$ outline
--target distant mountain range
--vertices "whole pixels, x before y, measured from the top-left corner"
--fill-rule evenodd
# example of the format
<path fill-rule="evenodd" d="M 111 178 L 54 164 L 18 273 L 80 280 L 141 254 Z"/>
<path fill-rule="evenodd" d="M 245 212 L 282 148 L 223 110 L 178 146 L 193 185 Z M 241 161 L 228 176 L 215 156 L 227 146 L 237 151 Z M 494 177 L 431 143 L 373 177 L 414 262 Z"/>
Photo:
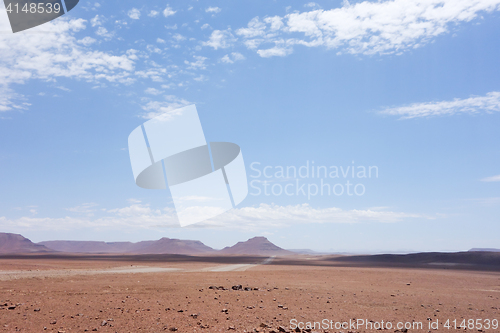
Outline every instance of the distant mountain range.
<path fill-rule="evenodd" d="M 146 254 L 180 254 L 189 255 L 215 252 L 215 250 L 199 241 L 172 239 L 168 238 L 161 238 L 160 240 L 154 241 L 143 241 L 135 243 L 129 242 L 109 242 L 87 241 L 48 241 L 37 243 L 55 251 L 71 253 L 123 253 Z"/>
<path fill-rule="evenodd" d="M 284 256 L 297 254 L 316 255 L 327 254 L 306 249 L 294 250 L 286 250 L 277 246 L 264 237 L 255 237 L 248 240 L 220 250 L 216 250 L 202 243 L 201 241 L 164 238 L 154 241 L 143 241 L 135 243 L 129 242 L 74 241 L 47 241 L 35 243 L 19 234 L 5 233 L 0 233 L 0 254 L 17 253 L 74 253 L 97 254 L 160 254 L 199 255 L 251 255 L 274 256 Z M 468 252 L 500 252 L 500 249 L 490 248 L 472 248 Z M 357 258 L 352 256 L 351 259 Z"/>
<path fill-rule="evenodd" d="M 125 254 L 176 254 L 189 255 L 206 254 L 241 255 L 245 254 L 249 255 L 278 256 L 291 255 L 296 253 L 282 249 L 272 243 L 264 237 L 255 237 L 245 242 L 240 242 L 233 246 L 224 248 L 223 250 L 218 251 L 204 244 L 200 241 L 164 238 L 154 241 L 143 241 L 135 243 L 129 242 L 74 241 L 46 241 L 38 243 L 34 243 L 19 234 L 0 233 L 0 254 L 13 253 L 42 253 L 53 252 L 76 253 L 91 253 L 95 254 L 100 253 Z"/>
<path fill-rule="evenodd" d="M 0 253 L 23 253 L 50 252 L 54 251 L 42 245 L 33 243 L 28 239 L 18 234 L 4 233 L 0 233 Z"/>
<path fill-rule="evenodd" d="M 500 252 L 500 249 L 490 248 L 473 248 L 468 251 L 470 252 Z"/>

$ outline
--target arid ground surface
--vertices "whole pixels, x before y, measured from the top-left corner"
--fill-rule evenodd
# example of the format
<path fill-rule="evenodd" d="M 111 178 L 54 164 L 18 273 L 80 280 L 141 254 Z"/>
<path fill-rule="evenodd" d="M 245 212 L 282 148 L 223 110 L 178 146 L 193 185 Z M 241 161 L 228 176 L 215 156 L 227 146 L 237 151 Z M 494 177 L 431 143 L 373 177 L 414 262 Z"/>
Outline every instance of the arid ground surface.
<path fill-rule="evenodd" d="M 376 332 L 376 326 L 372 329 L 363 325 L 359 327 L 335 328 L 335 323 L 372 321 L 371 325 L 390 322 L 393 327 L 389 329 L 385 326 L 382 332 L 457 332 L 500 332 L 498 328 L 454 328 L 453 319 L 458 327 L 463 320 L 500 320 L 500 273 L 497 269 L 484 270 L 480 269 L 472 270 L 452 264 L 439 264 L 410 267 L 388 267 L 384 265 L 338 261 L 331 257 L 317 257 L 299 256 L 291 258 L 238 257 L 130 256 L 41 255 L 19 256 L 0 256 L 0 332 L 7 332 L 165 332 L 273 332 L 285 331 L 348 332 Z M 308 322 L 329 323 L 332 327 L 321 327 L 305 330 Z M 397 323 L 412 323 L 411 329 L 397 328 Z M 429 329 L 429 323 L 439 322 L 438 330 Z M 449 329 L 443 326 L 449 318 L 451 325 Z M 241 290 L 232 290 L 237 285 L 243 286 Z M 299 324 L 304 330 L 294 330 Z M 421 329 L 415 323 L 422 322 Z"/>

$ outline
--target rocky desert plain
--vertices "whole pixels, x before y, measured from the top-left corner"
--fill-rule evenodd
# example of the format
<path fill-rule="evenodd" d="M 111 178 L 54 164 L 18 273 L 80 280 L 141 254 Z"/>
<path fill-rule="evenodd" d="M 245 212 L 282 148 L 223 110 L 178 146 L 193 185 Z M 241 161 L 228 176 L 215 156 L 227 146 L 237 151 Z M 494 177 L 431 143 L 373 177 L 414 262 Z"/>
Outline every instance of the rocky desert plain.
<path fill-rule="evenodd" d="M 454 253 L 423 253 L 403 255 L 337 255 L 293 252 L 281 249 L 260 236 L 219 251 L 211 249 L 200 242 L 164 239 L 144 243 L 62 242 L 33 243 L 20 235 L 0 234 L 0 332 L 301 332 L 500 332 L 500 253 L 492 251 L 474 251 Z"/>

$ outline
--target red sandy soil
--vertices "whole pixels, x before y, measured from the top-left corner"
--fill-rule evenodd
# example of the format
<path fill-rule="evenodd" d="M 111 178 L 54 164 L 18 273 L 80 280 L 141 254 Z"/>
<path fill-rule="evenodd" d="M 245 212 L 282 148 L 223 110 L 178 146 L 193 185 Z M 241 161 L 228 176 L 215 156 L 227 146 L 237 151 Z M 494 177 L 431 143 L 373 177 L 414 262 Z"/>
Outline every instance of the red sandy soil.
<path fill-rule="evenodd" d="M 458 327 L 463 319 L 500 319 L 500 272 L 459 270 L 445 266 L 431 266 L 434 268 L 406 268 L 371 266 L 365 263 L 361 267 L 333 261 L 331 257 L 313 257 L 277 258 L 268 265 L 248 265 L 260 263 L 266 258 L 244 257 L 213 257 L 151 256 L 61 256 L 40 255 L 0 257 L 0 332 L 91 332 L 96 330 L 100 332 L 268 332 L 291 331 L 291 319 L 304 323 L 324 320 L 343 321 L 362 319 L 377 322 L 423 322 L 423 329 L 409 329 L 408 332 L 429 332 L 428 323 L 439 320 L 440 328 L 431 332 L 478 332 L 477 329 L 446 329 L 441 326 L 448 319 L 458 319 Z M 135 270 L 136 266 L 155 268 L 178 268 L 178 271 L 147 273 L 107 273 L 103 270 L 130 267 Z M 361 326 L 359 329 L 313 329 L 312 332 L 376 332 Z M 235 285 L 241 285 L 244 290 L 231 290 Z M 18 270 L 24 271 L 24 276 L 14 276 Z M 482 332 L 499 332 L 500 328 L 487 330 Z M 69 273 L 65 275 L 51 274 L 60 271 Z M 399 332 L 395 328 L 381 332 Z M 211 290 L 210 286 L 225 287 Z"/>

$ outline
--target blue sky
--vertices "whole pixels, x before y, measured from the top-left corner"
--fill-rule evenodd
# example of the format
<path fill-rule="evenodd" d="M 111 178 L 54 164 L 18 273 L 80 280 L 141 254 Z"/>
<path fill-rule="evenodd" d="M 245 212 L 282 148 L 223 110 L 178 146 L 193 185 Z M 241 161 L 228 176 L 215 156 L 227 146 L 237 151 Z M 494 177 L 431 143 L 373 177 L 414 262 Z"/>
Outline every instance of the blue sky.
<path fill-rule="evenodd" d="M 20 233 L 35 241 L 62 239 L 120 241 L 135 241 L 165 237 L 200 240 L 216 249 L 262 234 L 281 247 L 351 252 L 461 250 L 477 247 L 500 247 L 500 130 L 500 12 L 500 0 L 342 2 L 336 1 L 292 2 L 260 1 L 106 2 L 82 1 L 68 14 L 36 28 L 12 35 L 4 7 L 0 9 L 0 231 Z M 249 181 L 268 181 L 276 190 L 297 181 L 293 179 L 256 177 L 255 168 L 310 165 L 344 168 L 377 166 L 378 177 L 367 178 L 345 177 L 322 179 L 331 185 L 362 184 L 364 195 L 257 195 L 251 186 L 249 196 L 236 208 L 207 223 L 180 229 L 168 191 L 146 190 L 135 186 L 127 149 L 127 138 L 132 130 L 150 118 L 189 104 L 196 104 L 207 140 L 234 142 L 241 146 Z M 299 178 L 300 184 L 320 184 L 321 178 Z"/>

